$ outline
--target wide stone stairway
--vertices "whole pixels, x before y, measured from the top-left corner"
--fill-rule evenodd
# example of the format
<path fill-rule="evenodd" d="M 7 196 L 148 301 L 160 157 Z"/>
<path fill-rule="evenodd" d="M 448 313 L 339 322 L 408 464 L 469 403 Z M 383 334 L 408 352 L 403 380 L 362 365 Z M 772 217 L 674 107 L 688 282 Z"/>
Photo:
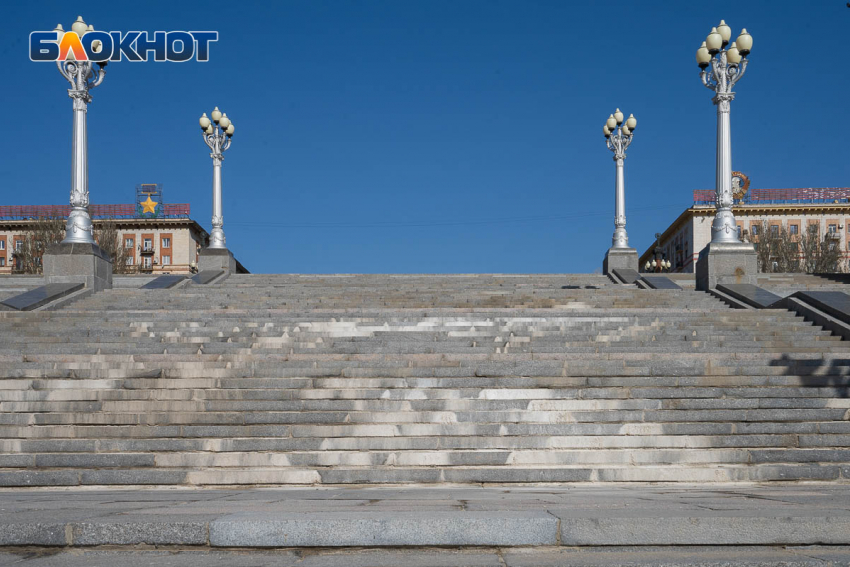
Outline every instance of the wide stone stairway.
<path fill-rule="evenodd" d="M 169 290 L 114 289 L 82 299 L 57 311 L 0 314 L 0 486 L 129 485 L 277 485 L 300 484 L 608 482 L 640 481 L 713 482 L 813 480 L 842 481 L 850 477 L 850 353 L 845 342 L 783 310 L 733 310 L 704 292 L 653 291 L 618 285 L 598 275 L 344 276 L 234 275 L 219 284 L 186 286 Z"/>

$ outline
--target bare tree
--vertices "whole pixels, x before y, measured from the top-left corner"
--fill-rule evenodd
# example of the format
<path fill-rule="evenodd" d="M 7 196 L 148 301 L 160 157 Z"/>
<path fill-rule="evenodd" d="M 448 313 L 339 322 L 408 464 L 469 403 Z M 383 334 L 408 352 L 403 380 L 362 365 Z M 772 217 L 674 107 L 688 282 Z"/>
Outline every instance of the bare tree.
<path fill-rule="evenodd" d="M 831 273 L 843 271 L 842 261 L 843 255 L 839 239 L 834 237 L 832 233 L 827 232 L 822 238 L 819 233 L 819 226 L 814 224 L 808 226 L 800 240 L 800 246 L 803 259 L 804 268 L 807 273 Z"/>
<path fill-rule="evenodd" d="M 41 217 L 32 221 L 28 228 L 24 233 L 21 245 L 13 250 L 14 268 L 15 273 L 30 274 L 42 274 L 42 257 L 46 248 L 52 244 L 61 242 L 65 234 L 65 220 L 60 217 Z"/>
<path fill-rule="evenodd" d="M 128 255 L 115 222 L 111 220 L 103 220 L 97 224 L 94 235 L 95 239 L 102 250 L 112 259 L 113 265 L 113 273 L 118 274 L 124 274 L 133 271 L 134 267 L 127 265 L 127 261 Z"/>

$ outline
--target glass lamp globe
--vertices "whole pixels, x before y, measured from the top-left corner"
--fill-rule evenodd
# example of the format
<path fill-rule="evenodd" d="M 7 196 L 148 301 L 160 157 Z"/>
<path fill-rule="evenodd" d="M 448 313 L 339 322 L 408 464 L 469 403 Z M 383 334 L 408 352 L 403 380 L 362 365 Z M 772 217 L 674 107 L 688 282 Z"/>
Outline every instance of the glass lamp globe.
<path fill-rule="evenodd" d="M 225 132 L 228 136 L 232 136 L 235 130 L 235 127 L 233 123 L 231 122 L 228 127 L 227 127 Z"/>
<path fill-rule="evenodd" d="M 724 45 L 727 44 L 731 37 L 731 28 L 726 24 L 724 20 L 721 20 L 720 24 L 716 27 L 717 31 L 721 36 Z"/>
<path fill-rule="evenodd" d="M 709 52 L 705 42 L 703 42 L 701 46 L 698 50 L 696 55 L 696 59 L 699 66 L 704 69 L 708 66 L 711 60 L 711 55 Z"/>
<path fill-rule="evenodd" d="M 210 120 L 207 116 L 205 112 L 199 120 L 200 127 L 204 130 L 205 130 L 211 125 L 211 121 Z"/>
<path fill-rule="evenodd" d="M 710 54 L 715 54 L 719 52 L 722 46 L 722 36 L 718 32 L 716 28 L 712 28 L 711 32 L 707 37 L 705 42 Z"/>
<path fill-rule="evenodd" d="M 219 111 L 218 107 L 215 107 L 211 114 L 211 116 L 212 120 L 216 123 L 218 123 L 222 115 L 223 114 Z"/>
<path fill-rule="evenodd" d="M 77 20 L 71 25 L 71 30 L 81 37 L 84 35 L 87 29 L 87 25 L 83 20 L 82 16 L 78 16 Z"/>
<path fill-rule="evenodd" d="M 231 123 L 229 119 L 228 117 L 227 119 L 226 113 L 223 113 L 218 121 L 221 128 L 226 130 L 230 125 Z"/>
<path fill-rule="evenodd" d="M 635 131 L 637 120 L 631 113 L 629 117 L 626 121 L 626 125 L 630 131 Z"/>
<path fill-rule="evenodd" d="M 622 124 L 624 116 L 622 112 L 621 112 L 618 107 L 613 115 L 616 120 L 616 122 L 618 125 Z"/>
<path fill-rule="evenodd" d="M 742 58 L 741 54 L 737 48 L 736 42 L 733 42 L 731 46 L 727 51 L 727 61 L 731 64 L 737 65 L 741 62 Z"/>
<path fill-rule="evenodd" d="M 739 36 L 736 40 L 736 45 L 738 50 L 743 57 L 746 57 L 750 53 L 752 46 L 753 41 L 752 36 L 748 33 L 746 29 L 744 28 Z"/>
<path fill-rule="evenodd" d="M 603 133 L 606 138 L 610 137 L 611 133 L 611 132 L 609 129 L 607 124 L 606 123 L 603 127 Z"/>
<path fill-rule="evenodd" d="M 613 114 L 611 114 L 607 120 L 606 123 L 607 128 L 612 132 L 616 129 L 617 123 L 617 122 Z"/>

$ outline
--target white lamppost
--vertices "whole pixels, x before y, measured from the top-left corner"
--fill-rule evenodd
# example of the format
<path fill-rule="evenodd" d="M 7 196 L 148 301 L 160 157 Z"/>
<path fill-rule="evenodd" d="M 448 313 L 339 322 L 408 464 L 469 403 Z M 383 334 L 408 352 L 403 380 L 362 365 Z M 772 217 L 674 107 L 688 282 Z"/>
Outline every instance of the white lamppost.
<path fill-rule="evenodd" d="M 101 84 L 104 78 L 106 62 L 78 61 L 74 60 L 72 51 L 69 60 L 57 61 L 57 68 L 71 85 L 68 93 L 73 102 L 72 179 L 70 197 L 71 210 L 66 225 L 66 233 L 62 243 L 94 243 L 92 223 L 89 211 L 89 196 L 87 170 L 87 129 L 86 124 L 87 106 L 92 100 L 89 90 Z M 70 29 L 81 37 L 89 32 L 94 31 L 92 26 L 86 24 L 80 15 Z M 96 40 L 91 46 L 97 53 L 101 47 Z M 54 31 L 64 34 L 64 30 L 60 23 Z"/>
<path fill-rule="evenodd" d="M 628 238 L 625 227 L 626 223 L 624 196 L 624 160 L 626 156 L 625 151 L 630 145 L 636 125 L 636 119 L 631 114 L 624 124 L 624 115 L 618 108 L 607 120 L 604 126 L 603 131 L 608 149 L 613 152 L 616 165 L 615 203 L 615 228 L 612 239 L 612 248 L 628 249 Z"/>
<path fill-rule="evenodd" d="M 215 249 L 226 249 L 226 240 L 223 230 L 221 169 L 223 158 L 223 154 L 230 146 L 235 127 L 226 114 L 219 111 L 217 106 L 208 118 L 205 112 L 199 120 L 205 142 L 211 150 L 210 156 L 213 160 L 213 201 L 212 226 L 208 248 Z"/>
<path fill-rule="evenodd" d="M 712 225 L 712 243 L 735 243 L 739 242 L 735 220 L 732 211 L 733 204 L 730 125 L 730 103 L 734 98 L 733 87 L 744 74 L 748 62 L 747 58 L 752 48 L 752 38 L 744 28 L 737 40 L 727 48 L 731 35 L 731 29 L 723 20 L 713 29 L 697 52 L 696 57 L 698 64 L 702 70 L 700 75 L 704 85 L 715 92 L 713 102 L 717 107 L 716 195 L 716 215 Z"/>

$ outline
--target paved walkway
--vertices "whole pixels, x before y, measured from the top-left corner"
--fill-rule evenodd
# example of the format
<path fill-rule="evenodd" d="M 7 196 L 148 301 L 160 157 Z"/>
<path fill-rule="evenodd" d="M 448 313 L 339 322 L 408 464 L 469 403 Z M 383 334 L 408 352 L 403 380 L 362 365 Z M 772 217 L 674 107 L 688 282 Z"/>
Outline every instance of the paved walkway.
<path fill-rule="evenodd" d="M 0 546 L 25 546 L 166 545 L 253 548 L 488 546 L 499 547 L 538 546 L 799 545 L 850 545 L 850 487 L 839 485 L 744 486 L 739 485 L 663 486 L 460 487 L 278 488 L 241 490 L 217 489 L 23 489 L 0 492 Z"/>
<path fill-rule="evenodd" d="M 26 550 L 11 552 L 0 551 L 0 565 L 23 567 L 114 567 L 118 566 L 193 567 L 532 567 L 598 567 L 602 566 L 655 567 L 693 566 L 708 567 L 748 566 L 755 567 L 833 567 L 850 565 L 850 549 L 821 546 L 799 547 L 756 547 L 598 548 L 553 548 L 443 549 L 396 549 L 244 550 L 131 550 L 69 549 L 55 550 L 49 553 Z"/>

